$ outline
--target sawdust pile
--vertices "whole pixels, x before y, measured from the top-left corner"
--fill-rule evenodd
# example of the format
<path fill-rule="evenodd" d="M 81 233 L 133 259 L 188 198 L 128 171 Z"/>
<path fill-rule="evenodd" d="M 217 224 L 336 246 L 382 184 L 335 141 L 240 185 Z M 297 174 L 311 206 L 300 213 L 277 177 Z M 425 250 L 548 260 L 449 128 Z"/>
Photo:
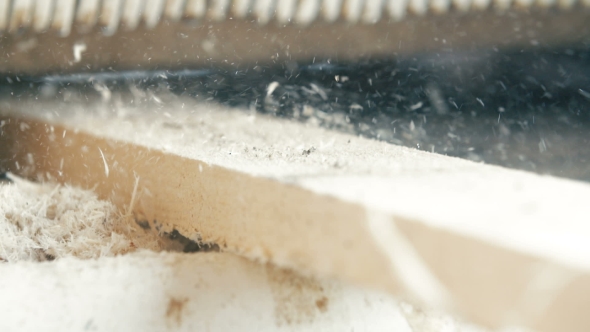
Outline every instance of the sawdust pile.
<path fill-rule="evenodd" d="M 12 262 L 21 261 L 46 261 L 71 256 L 86 259 L 119 255 L 132 251 L 139 247 L 155 250 L 161 249 L 156 235 L 146 233 L 127 222 L 125 216 L 120 215 L 113 204 L 99 199 L 93 192 L 65 185 L 51 184 L 36 184 L 9 174 L 10 181 L 0 182 L 0 261 Z"/>

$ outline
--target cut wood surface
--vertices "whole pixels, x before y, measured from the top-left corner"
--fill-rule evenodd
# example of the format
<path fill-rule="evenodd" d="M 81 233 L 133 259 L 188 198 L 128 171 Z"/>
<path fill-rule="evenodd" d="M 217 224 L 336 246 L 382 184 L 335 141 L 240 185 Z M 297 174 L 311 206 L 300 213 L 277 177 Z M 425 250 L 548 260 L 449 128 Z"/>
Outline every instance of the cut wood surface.
<path fill-rule="evenodd" d="M 322 277 L 338 278 L 353 283 L 383 289 L 430 306 L 459 313 L 474 321 L 496 327 L 525 326 L 543 331 L 589 331 L 590 317 L 586 314 L 590 296 L 590 188 L 588 184 L 489 166 L 396 146 L 322 129 L 310 124 L 297 123 L 189 100 L 156 101 L 134 107 L 96 104 L 60 103 L 3 103 L 2 148 L 0 159 L 4 168 L 20 174 L 58 180 L 93 189 L 103 198 L 109 198 L 122 209 L 132 209 L 137 221 L 148 221 L 154 228 L 175 229 L 192 238 L 219 244 L 222 249 Z"/>

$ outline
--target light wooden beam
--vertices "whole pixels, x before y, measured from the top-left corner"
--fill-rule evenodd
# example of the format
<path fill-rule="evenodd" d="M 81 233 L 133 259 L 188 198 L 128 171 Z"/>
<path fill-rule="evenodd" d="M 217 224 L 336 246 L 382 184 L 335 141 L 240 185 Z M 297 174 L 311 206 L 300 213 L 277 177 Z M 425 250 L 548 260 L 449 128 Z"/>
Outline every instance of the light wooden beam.
<path fill-rule="evenodd" d="M 154 228 L 175 229 L 194 239 L 218 243 L 223 250 L 321 277 L 337 278 L 351 283 L 378 288 L 432 307 L 458 313 L 478 323 L 497 327 L 524 326 L 542 331 L 589 331 L 590 318 L 587 314 L 590 284 L 590 188 L 588 184 L 500 168 L 400 147 L 318 128 L 314 125 L 287 121 L 185 99 L 153 102 L 134 107 L 97 104 L 59 103 L 7 103 L 3 106 L 1 160 L 4 168 L 21 174 L 70 183 L 95 190 L 103 198 L 111 199 L 123 210 L 131 208 L 139 221 L 148 221 Z"/>

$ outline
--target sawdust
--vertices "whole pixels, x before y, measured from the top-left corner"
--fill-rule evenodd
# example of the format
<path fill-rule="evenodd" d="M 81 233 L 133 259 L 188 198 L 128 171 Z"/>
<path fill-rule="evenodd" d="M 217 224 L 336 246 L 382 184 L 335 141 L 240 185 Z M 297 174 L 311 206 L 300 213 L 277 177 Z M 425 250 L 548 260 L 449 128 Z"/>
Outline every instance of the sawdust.
<path fill-rule="evenodd" d="M 313 322 L 317 316 L 326 312 L 328 308 L 328 293 L 316 279 L 300 276 L 288 270 L 279 269 L 269 266 L 267 270 L 267 275 L 271 291 L 275 304 L 275 319 L 278 326 L 303 324 Z"/>
<path fill-rule="evenodd" d="M 170 297 L 166 312 L 166 317 L 170 320 L 175 322 L 179 325 L 181 324 L 182 320 L 182 314 L 185 306 L 189 300 L 188 298 L 178 299 L 179 298 Z"/>
<path fill-rule="evenodd" d="M 8 174 L 9 181 L 0 182 L 0 260 L 8 262 L 25 261 L 46 261 L 71 256 L 87 259 L 124 254 L 142 248 L 160 251 L 164 246 L 164 242 L 157 235 L 141 229 L 119 214 L 113 204 L 107 201 L 99 200 L 93 192 L 65 185 L 47 183 L 37 184 Z"/>

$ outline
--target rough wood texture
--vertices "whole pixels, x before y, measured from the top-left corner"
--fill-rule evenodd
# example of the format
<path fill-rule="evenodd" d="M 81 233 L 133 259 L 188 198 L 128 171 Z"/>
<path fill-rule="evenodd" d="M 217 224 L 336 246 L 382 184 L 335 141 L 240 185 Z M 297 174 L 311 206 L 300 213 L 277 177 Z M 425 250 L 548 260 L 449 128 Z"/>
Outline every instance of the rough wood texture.
<path fill-rule="evenodd" d="M 112 199 L 121 209 L 132 207 L 137 219 L 149 221 L 154 227 L 176 228 L 185 235 L 218 243 L 223 249 L 304 272 L 384 289 L 438 308 L 458 312 L 475 321 L 497 327 L 523 325 L 543 331 L 588 331 L 590 323 L 586 310 L 590 291 L 590 208 L 586 202 L 590 185 L 477 164 L 345 135 L 299 123 L 293 123 L 185 100 L 163 104 L 157 103 L 135 107 L 71 104 L 4 104 L 4 112 L 13 116 L 2 119 L 2 166 L 22 174 L 35 175 L 92 188 L 102 197 Z"/>

